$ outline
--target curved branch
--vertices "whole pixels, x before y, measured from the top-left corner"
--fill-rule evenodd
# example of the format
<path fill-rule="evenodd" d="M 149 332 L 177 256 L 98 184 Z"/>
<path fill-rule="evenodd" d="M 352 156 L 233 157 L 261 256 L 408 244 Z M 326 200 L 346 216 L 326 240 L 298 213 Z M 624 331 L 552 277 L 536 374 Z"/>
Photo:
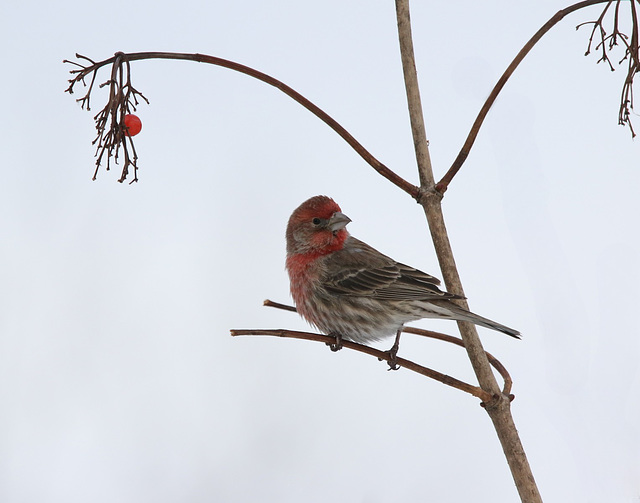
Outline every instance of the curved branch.
<path fill-rule="evenodd" d="M 445 334 L 412 327 L 404 327 L 403 332 L 427 337 L 451 343 L 464 348 L 465 346 L 463 340 L 459 338 Z M 514 397 L 511 393 L 513 382 L 509 373 L 500 361 L 487 351 L 485 353 L 489 362 L 500 374 L 504 381 L 503 389 L 502 391 L 505 395 L 509 395 L 512 401 Z"/>
<path fill-rule="evenodd" d="M 403 332 L 435 339 L 454 344 L 464 348 L 465 346 L 462 339 L 449 335 L 427 330 L 411 327 L 403 327 Z M 512 401 L 514 397 L 510 394 L 513 382 L 509 373 L 499 360 L 489 353 L 485 352 L 490 363 L 500 374 L 504 380 L 503 393 L 510 396 Z M 267 299 L 263 301 L 263 306 L 271 307 L 292 312 L 298 312 L 295 307 L 279 303 Z"/>
<path fill-rule="evenodd" d="M 483 403 L 490 402 L 493 398 L 491 394 L 477 387 L 436 371 L 420 365 L 400 357 L 396 357 L 393 361 L 397 365 L 438 381 L 444 384 L 466 392 L 481 399 Z M 293 331 L 282 329 L 264 330 L 266 329 L 232 329 L 230 332 L 232 336 L 257 335 L 263 335 L 323 342 L 329 345 L 336 343 L 334 337 L 307 332 Z M 343 339 L 342 343 L 343 347 L 367 354 L 388 362 L 391 364 L 389 353 L 349 341 Z"/>
<path fill-rule="evenodd" d="M 66 60 L 64 62 L 80 66 L 80 69 L 75 69 L 70 72 L 75 75 L 66 91 L 72 94 L 74 85 L 92 73 L 96 72 L 102 67 L 116 62 L 118 58 L 125 61 L 132 61 L 152 59 L 187 60 L 211 64 L 227 68 L 250 76 L 268 84 L 278 89 L 304 107 L 323 121 L 341 137 L 376 171 L 414 198 L 418 197 L 419 191 L 418 187 L 405 180 L 378 160 L 343 127 L 338 122 L 309 100 L 287 85 L 271 76 L 247 66 L 228 60 L 213 56 L 195 53 L 151 52 L 125 53 L 119 52 L 112 57 L 85 67 L 76 63 Z M 88 95 L 78 101 L 88 104 Z M 76 57 L 91 61 L 85 57 L 76 53 Z"/>
<path fill-rule="evenodd" d="M 524 46 L 507 68 L 494 87 L 481 109 L 472 126 L 467 138 L 455 160 L 447 172 L 436 185 L 436 190 L 443 194 L 447 189 L 449 184 L 465 162 L 474 143 L 481 127 L 491 107 L 507 81 L 524 58 L 541 38 L 556 24 L 569 14 L 575 11 L 583 8 L 601 3 L 609 2 L 611 0 L 586 0 L 567 7 L 559 11 L 544 24 Z"/>

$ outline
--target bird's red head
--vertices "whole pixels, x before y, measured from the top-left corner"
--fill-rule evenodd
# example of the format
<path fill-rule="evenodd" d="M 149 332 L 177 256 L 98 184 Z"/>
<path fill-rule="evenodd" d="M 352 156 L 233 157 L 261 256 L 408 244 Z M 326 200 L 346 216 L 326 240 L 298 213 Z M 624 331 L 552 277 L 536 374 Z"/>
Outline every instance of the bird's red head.
<path fill-rule="evenodd" d="M 289 220 L 286 232 L 287 250 L 287 255 L 300 254 L 306 254 L 323 255 L 342 248 L 346 239 L 349 235 L 345 228 L 351 220 L 341 212 L 340 208 L 334 200 L 326 196 L 314 196 L 303 203 L 293 212 Z"/>

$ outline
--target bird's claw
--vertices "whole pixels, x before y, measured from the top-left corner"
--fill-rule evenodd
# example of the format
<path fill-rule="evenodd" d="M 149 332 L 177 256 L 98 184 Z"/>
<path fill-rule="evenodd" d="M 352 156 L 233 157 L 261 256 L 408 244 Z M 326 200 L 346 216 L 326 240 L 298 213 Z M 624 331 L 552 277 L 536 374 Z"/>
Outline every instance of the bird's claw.
<path fill-rule="evenodd" d="M 395 341 L 392 347 L 384 353 L 389 356 L 386 360 L 389 366 L 389 370 L 397 370 L 401 367 L 397 363 L 397 353 L 399 349 L 400 336 L 403 329 L 399 329 L 396 335 Z"/>
<path fill-rule="evenodd" d="M 389 366 L 390 367 L 386 370 L 392 371 L 390 370 L 396 370 L 400 369 L 400 367 L 397 363 L 397 354 L 398 348 L 395 344 L 391 349 L 385 352 L 387 356 L 386 360 Z"/>
<path fill-rule="evenodd" d="M 378 358 L 379 361 L 386 360 L 389 366 L 389 370 L 397 370 L 401 367 L 397 363 L 397 353 L 399 348 L 399 344 L 395 344 L 388 350 L 383 353 L 388 356 L 385 358 Z"/>
<path fill-rule="evenodd" d="M 343 345 L 342 344 L 342 335 L 340 334 L 330 334 L 335 336 L 335 343 L 327 345 L 330 347 L 331 351 L 336 352 L 342 349 Z"/>

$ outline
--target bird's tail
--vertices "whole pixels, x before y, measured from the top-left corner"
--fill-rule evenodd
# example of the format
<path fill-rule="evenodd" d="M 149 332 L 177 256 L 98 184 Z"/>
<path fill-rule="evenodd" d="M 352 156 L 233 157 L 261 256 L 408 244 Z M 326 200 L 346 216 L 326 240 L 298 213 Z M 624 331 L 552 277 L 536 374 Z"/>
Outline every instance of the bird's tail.
<path fill-rule="evenodd" d="M 451 313 L 452 318 L 459 321 L 465 321 L 504 333 L 512 337 L 519 339 L 521 338 L 520 332 L 516 330 L 503 325 L 489 319 L 485 318 L 458 306 L 450 302 L 448 302 L 447 308 Z"/>

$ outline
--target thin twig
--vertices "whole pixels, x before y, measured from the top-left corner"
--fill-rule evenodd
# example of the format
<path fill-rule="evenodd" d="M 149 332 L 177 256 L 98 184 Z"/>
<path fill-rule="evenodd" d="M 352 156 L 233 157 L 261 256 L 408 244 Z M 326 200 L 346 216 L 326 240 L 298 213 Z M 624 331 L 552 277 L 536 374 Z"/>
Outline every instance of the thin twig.
<path fill-rule="evenodd" d="M 404 327 L 403 332 L 435 339 L 454 344 L 464 348 L 465 346 L 463 340 L 457 337 L 437 332 L 411 327 Z M 513 401 L 513 396 L 511 393 L 513 382 L 509 373 L 502 363 L 490 353 L 485 351 L 485 353 L 490 363 L 500 374 L 503 379 L 504 383 L 502 391 L 505 395 L 509 395 Z"/>
<path fill-rule="evenodd" d="M 438 381 L 444 384 L 466 392 L 481 399 L 484 405 L 492 399 L 492 395 L 477 387 L 436 371 L 399 357 L 395 357 L 393 361 L 399 366 L 415 372 Z M 279 337 L 292 338 L 322 342 L 328 345 L 335 343 L 334 337 L 312 333 L 279 329 L 266 330 L 262 329 L 231 329 L 231 336 L 260 335 L 275 336 Z M 388 352 L 381 351 L 374 348 L 349 341 L 343 340 L 341 345 L 345 348 L 353 350 L 373 356 L 381 360 L 387 361 L 390 365 L 392 361 Z"/>
<path fill-rule="evenodd" d="M 615 70 L 607 55 L 605 41 L 606 33 L 602 25 L 602 22 L 614 0 L 609 0 L 598 19 L 595 21 L 591 21 L 578 24 L 575 29 L 577 29 L 590 24 L 594 24 L 588 41 L 587 49 L 585 53 L 585 57 L 590 54 L 594 36 L 597 29 L 600 37 L 601 42 L 596 45 L 596 50 L 600 48 L 602 51 L 602 57 L 597 62 L 605 61 L 609 64 L 611 71 Z M 617 25 L 619 1 L 616 4 L 615 15 L 616 25 Z M 614 38 L 612 43 L 616 43 Z"/>
<path fill-rule="evenodd" d="M 411 327 L 403 327 L 402 332 L 409 333 L 439 340 L 457 345 L 464 348 L 464 342 L 460 338 L 437 332 Z M 509 373 L 499 360 L 489 353 L 485 352 L 490 363 L 500 374 L 504 380 L 504 384 L 502 392 L 506 395 L 510 395 L 513 383 Z M 297 312 L 297 309 L 293 306 L 288 305 L 276 302 L 267 299 L 263 301 L 263 306 L 271 307 L 292 312 Z"/>
<path fill-rule="evenodd" d="M 297 312 L 297 311 L 296 307 L 279 303 L 267 299 L 263 301 L 263 306 L 277 308 L 277 309 L 286 310 L 292 312 Z"/>
<path fill-rule="evenodd" d="M 636 73 L 640 70 L 639 39 L 638 34 L 639 30 L 636 0 L 629 1 L 631 21 L 631 37 L 621 31 L 621 0 L 615 0 L 615 7 L 613 15 L 611 33 L 608 35 L 604 27 L 608 11 L 614 0 L 610 0 L 596 20 L 579 24 L 577 28 L 587 25 L 593 25 L 585 55 L 590 54 L 596 32 L 599 37 L 599 41 L 594 48 L 602 53 L 596 63 L 606 62 L 611 71 L 616 70 L 609 54 L 616 46 L 621 45 L 624 50 L 622 58 L 616 63 L 620 64 L 627 60 L 627 73 L 622 87 L 618 118 L 618 124 L 628 126 L 633 138 L 635 133 L 631 119 L 631 115 L 634 107 L 633 98 L 633 84 Z"/>
<path fill-rule="evenodd" d="M 535 45 L 552 27 L 569 14 L 575 11 L 589 6 L 612 1 L 610 0 L 588 0 L 577 3 L 559 11 L 542 26 L 531 39 L 527 42 L 507 68 L 496 84 L 486 100 L 474 122 L 468 135 L 458 155 L 449 169 L 437 184 L 435 189 L 444 194 L 452 180 L 465 162 L 474 143 L 477 137 L 481 127 L 488 113 L 504 86 L 515 70 L 525 57 Z"/>

